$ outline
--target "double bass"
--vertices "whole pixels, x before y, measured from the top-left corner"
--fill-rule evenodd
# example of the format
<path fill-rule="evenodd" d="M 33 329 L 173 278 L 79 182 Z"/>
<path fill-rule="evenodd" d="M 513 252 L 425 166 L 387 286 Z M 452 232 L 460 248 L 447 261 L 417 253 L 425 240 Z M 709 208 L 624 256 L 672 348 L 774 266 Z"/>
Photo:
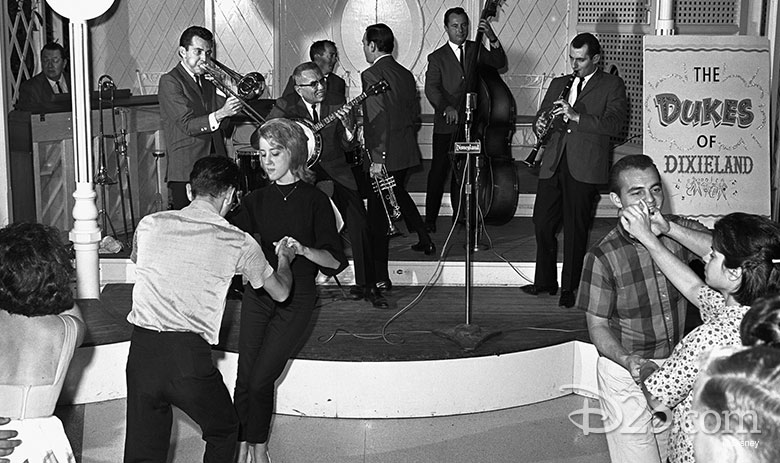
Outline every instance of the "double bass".
<path fill-rule="evenodd" d="M 464 114 L 467 93 L 476 93 L 476 107 L 471 135 L 482 142 L 482 155 L 478 158 L 479 166 L 476 180 L 477 196 L 485 223 L 499 225 L 507 223 L 514 215 L 517 206 L 519 193 L 518 178 L 511 152 L 512 135 L 515 129 L 516 111 L 515 102 L 510 90 L 499 74 L 497 70 L 489 66 L 479 65 L 479 55 L 483 50 L 483 31 L 478 31 L 475 40 L 478 52 L 471 55 L 466 67 L 465 86 L 466 91 L 460 105 L 459 114 Z M 480 16 L 480 20 L 488 20 L 496 15 L 498 6 L 501 0 L 487 0 Z M 463 133 L 461 128 L 458 133 Z"/>

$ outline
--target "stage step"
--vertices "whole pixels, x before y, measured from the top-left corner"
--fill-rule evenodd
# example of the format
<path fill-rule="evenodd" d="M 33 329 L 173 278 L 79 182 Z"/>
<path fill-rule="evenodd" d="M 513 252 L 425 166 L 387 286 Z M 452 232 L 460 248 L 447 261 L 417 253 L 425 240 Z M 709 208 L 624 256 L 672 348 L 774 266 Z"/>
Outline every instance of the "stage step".
<path fill-rule="evenodd" d="M 447 286 L 465 286 L 465 230 L 460 224 L 451 231 L 443 228 L 451 224 L 450 217 L 441 217 L 438 224 L 439 228 L 432 238 L 437 247 L 436 255 L 429 256 L 411 250 L 411 246 L 417 242 L 417 236 L 405 230 L 401 222 L 398 227 L 407 234 L 390 239 L 390 251 L 389 274 L 394 285 L 421 286 L 428 284 Z M 503 225 L 487 225 L 479 244 L 491 246 L 474 252 L 472 256 L 472 286 L 519 286 L 529 283 L 534 277 L 536 248 L 532 220 L 527 217 L 516 217 Z M 126 257 L 100 256 L 101 284 L 131 282 L 135 281 L 134 264 Z M 617 219 L 613 218 L 596 218 L 588 240 L 591 246 L 616 225 Z M 350 266 L 338 276 L 339 283 L 346 286 L 354 284 L 354 272 L 351 260 Z M 336 284 L 336 279 L 321 276 L 320 284 Z M 559 245 L 559 273 L 562 260 L 562 245 Z M 449 236 L 447 252 L 441 257 L 442 250 Z M 559 234 L 559 243 L 563 237 Z"/>

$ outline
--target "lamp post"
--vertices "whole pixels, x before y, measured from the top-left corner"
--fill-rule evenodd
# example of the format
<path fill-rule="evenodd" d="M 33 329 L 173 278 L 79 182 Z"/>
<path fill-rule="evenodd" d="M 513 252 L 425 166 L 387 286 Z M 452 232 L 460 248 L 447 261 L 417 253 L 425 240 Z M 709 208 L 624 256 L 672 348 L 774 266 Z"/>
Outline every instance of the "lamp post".
<path fill-rule="evenodd" d="M 90 94 L 88 82 L 88 30 L 87 21 L 99 17 L 109 9 L 115 0 L 46 0 L 50 7 L 60 15 L 70 20 L 70 55 L 71 91 L 76 190 L 73 194 L 75 201 L 73 211 L 74 225 L 68 236 L 74 244 L 76 259 L 77 297 L 84 299 L 100 299 L 98 247 L 101 237 L 101 231 L 97 223 L 98 211 L 95 200 L 96 196 L 93 183 L 94 172 L 91 137 L 92 132 L 89 99 Z"/>

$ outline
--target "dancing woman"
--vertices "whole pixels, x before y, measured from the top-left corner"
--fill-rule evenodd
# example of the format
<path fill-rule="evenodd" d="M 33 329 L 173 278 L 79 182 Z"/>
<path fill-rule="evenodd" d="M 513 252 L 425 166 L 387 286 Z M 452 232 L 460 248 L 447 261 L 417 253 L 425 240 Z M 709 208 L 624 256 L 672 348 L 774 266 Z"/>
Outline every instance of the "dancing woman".
<path fill-rule="evenodd" d="M 315 278 L 319 270 L 328 275 L 335 275 L 347 266 L 331 203 L 326 195 L 311 184 L 315 175 L 306 167 L 307 153 L 306 135 L 296 123 L 286 119 L 275 119 L 262 124 L 256 135 L 262 166 L 271 183 L 245 197 L 232 223 L 259 239 L 261 246 L 273 266 L 276 247 L 283 246 L 293 248 L 297 256 L 291 266 L 294 282 L 290 297 L 284 302 L 275 302 L 261 289 L 245 288 L 242 304 L 239 343 L 238 373 L 234 399 L 240 422 L 238 462 L 269 462 L 267 446 L 271 417 L 274 409 L 275 383 L 283 371 L 288 360 L 300 345 L 312 316 L 317 297 Z"/>

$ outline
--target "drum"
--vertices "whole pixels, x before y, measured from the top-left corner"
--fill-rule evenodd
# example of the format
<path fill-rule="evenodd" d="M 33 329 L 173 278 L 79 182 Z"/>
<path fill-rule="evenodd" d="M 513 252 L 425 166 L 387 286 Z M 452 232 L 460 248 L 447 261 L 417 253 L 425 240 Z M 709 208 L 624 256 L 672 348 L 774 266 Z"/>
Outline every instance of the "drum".
<path fill-rule="evenodd" d="M 241 192 L 245 194 L 269 184 L 267 178 L 261 164 L 261 159 L 259 151 L 251 150 L 236 150 L 236 159 L 240 170 Z"/>

